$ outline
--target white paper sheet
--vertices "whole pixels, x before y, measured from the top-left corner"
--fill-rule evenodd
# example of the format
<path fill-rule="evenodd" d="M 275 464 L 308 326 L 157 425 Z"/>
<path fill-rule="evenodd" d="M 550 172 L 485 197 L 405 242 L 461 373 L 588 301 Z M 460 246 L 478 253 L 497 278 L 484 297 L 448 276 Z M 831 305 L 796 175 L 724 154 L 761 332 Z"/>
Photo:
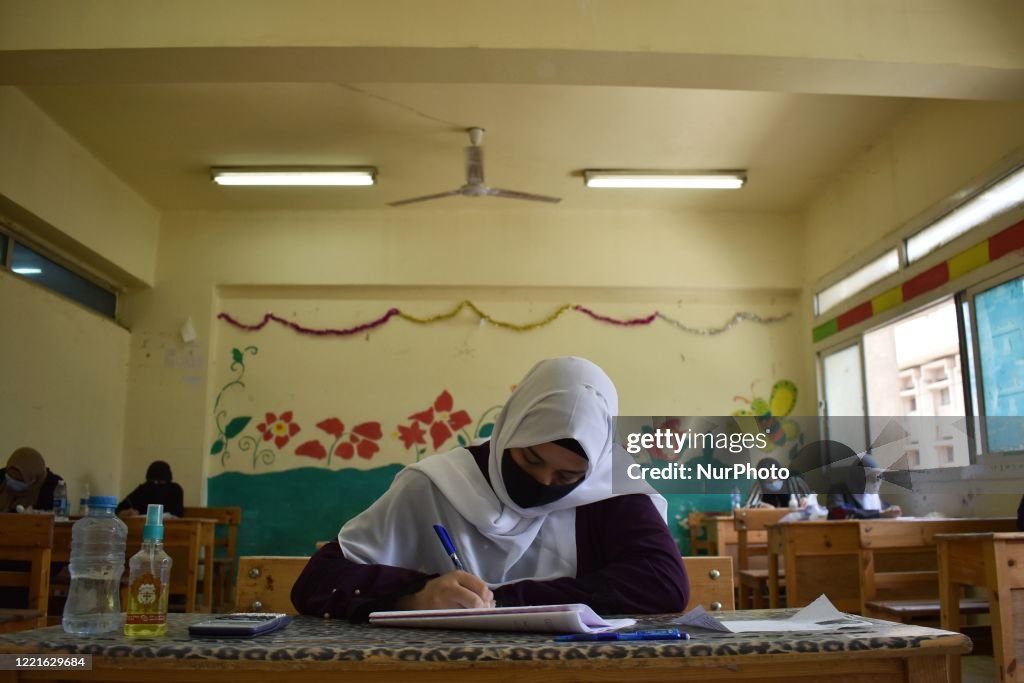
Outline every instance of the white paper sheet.
<path fill-rule="evenodd" d="M 602 619 L 585 604 L 565 604 L 558 605 L 441 610 L 425 610 L 374 612 L 369 615 L 370 623 L 375 625 L 414 628 L 435 628 L 461 630 L 517 631 L 552 633 L 587 633 L 607 631 L 636 624 L 636 619 Z"/>
<path fill-rule="evenodd" d="M 737 633 L 756 632 L 830 631 L 853 627 L 870 626 L 869 622 L 841 612 L 831 603 L 824 594 L 789 618 L 781 620 L 720 620 L 712 616 L 699 606 L 676 620 L 678 624 L 718 631 Z"/>

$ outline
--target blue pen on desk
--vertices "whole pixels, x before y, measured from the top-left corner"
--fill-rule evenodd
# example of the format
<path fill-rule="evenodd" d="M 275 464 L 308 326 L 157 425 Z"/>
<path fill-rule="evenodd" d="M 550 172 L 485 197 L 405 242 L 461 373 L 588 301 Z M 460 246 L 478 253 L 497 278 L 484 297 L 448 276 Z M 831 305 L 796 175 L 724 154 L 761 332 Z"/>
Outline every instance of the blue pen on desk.
<path fill-rule="evenodd" d="M 561 642 L 610 641 L 647 640 L 689 640 L 689 634 L 676 628 L 664 629 L 644 630 L 629 632 L 604 632 L 577 634 L 557 636 L 555 640 Z"/>
<path fill-rule="evenodd" d="M 451 559 L 456 570 L 466 571 L 465 567 L 460 559 L 456 548 L 448 532 L 444 526 L 436 523 L 433 527 L 443 546 L 446 552 Z"/>

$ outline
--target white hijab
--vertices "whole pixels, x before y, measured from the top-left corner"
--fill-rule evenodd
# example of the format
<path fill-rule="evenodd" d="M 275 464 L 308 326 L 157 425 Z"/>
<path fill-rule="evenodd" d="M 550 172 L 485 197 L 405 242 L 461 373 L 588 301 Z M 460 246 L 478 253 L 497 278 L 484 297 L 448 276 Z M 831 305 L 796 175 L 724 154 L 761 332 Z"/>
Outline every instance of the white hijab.
<path fill-rule="evenodd" d="M 630 492 L 612 487 L 613 460 L 623 450 L 614 443 L 614 420 L 618 409 L 616 387 L 597 365 L 582 358 L 565 357 L 546 360 L 536 365 L 516 388 L 495 421 L 488 462 L 489 486 L 470 452 L 462 448 L 432 456 L 400 471 L 388 491 L 365 511 L 344 525 L 337 538 L 346 557 L 354 562 L 397 566 L 439 575 L 454 569 L 431 526 L 445 524 L 468 571 L 475 573 L 492 587 L 525 579 L 543 580 L 576 575 L 575 508 L 622 494 L 652 490 L 642 484 Z M 563 498 L 542 506 L 521 509 L 509 498 L 500 469 L 505 449 L 537 445 L 565 438 L 575 439 L 589 456 L 585 480 Z M 668 505 L 663 498 L 657 494 L 650 496 L 664 517 Z"/>

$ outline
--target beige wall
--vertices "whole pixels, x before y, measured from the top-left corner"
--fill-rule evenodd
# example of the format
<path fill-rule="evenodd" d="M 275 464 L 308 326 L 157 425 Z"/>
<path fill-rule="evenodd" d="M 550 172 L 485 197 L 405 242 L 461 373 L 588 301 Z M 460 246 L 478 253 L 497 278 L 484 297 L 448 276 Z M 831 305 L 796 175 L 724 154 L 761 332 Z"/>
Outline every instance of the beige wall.
<path fill-rule="evenodd" d="M 90 268 L 112 284 L 119 286 L 151 285 L 154 281 L 159 220 L 159 213 L 47 116 L 17 88 L 0 86 L 0 199 L 17 207 L 17 218 L 28 224 L 35 238 Z"/>
<path fill-rule="evenodd" d="M 425 210 L 352 212 L 168 213 L 162 226 L 157 287 L 124 299 L 123 316 L 133 331 L 126 453 L 157 452 L 171 462 L 191 501 L 200 495 L 213 430 L 212 401 L 227 377 L 225 353 L 244 340 L 213 318 L 224 307 L 250 322 L 269 310 L 314 326 L 342 327 L 376 317 L 393 304 L 433 314 L 469 297 L 513 320 L 531 320 L 563 302 L 579 302 L 624 318 L 660 309 L 695 327 L 721 325 L 735 312 L 750 310 L 765 315 L 793 312 L 800 275 L 799 226 L 789 215 L 709 215 L 660 212 L 447 211 Z M 687 335 L 661 323 L 646 331 L 612 329 L 574 314 L 548 329 L 519 337 L 496 331 L 468 332 L 477 326 L 469 316 L 431 332 L 399 323 L 356 344 L 396 354 L 405 339 L 406 351 L 373 383 L 407 395 L 415 406 L 448 380 L 464 385 L 499 365 L 503 371 L 482 380 L 495 403 L 539 355 L 587 351 L 600 356 L 623 387 L 623 412 L 664 411 L 668 405 L 684 411 L 719 413 L 742 407 L 731 398 L 749 393 L 751 381 L 766 395 L 773 381 L 785 377 L 804 387 L 810 379 L 800 373 L 796 317 L 772 329 L 746 322 L 718 339 Z M 338 397 L 340 410 L 359 401 L 327 378 L 313 388 L 302 382 L 317 361 L 336 353 L 295 334 L 269 330 L 252 340 L 292 351 L 276 358 L 263 395 Z M 418 340 L 456 331 L 485 349 L 462 371 L 450 361 L 459 349 L 455 337 L 418 347 Z M 406 376 L 403 361 L 430 367 L 432 354 L 444 354 L 444 371 Z M 179 337 L 180 326 L 191 316 L 200 339 L 188 346 Z M 146 462 L 132 458 L 124 462 L 125 481 L 139 479 Z M 230 285 L 221 298 L 215 288 Z"/>
<path fill-rule="evenodd" d="M 976 181 L 1005 160 L 1024 157 L 1024 102 L 1002 103 L 923 101 L 913 105 L 906 115 L 875 144 L 840 169 L 822 185 L 805 212 L 806 255 L 805 276 L 808 285 L 860 257 L 862 261 L 878 241 L 892 236 L 908 221 Z"/>
<path fill-rule="evenodd" d="M 17 447 L 28 445 L 40 450 L 50 468 L 67 481 L 73 510 L 87 481 L 93 495 L 123 495 L 120 467 L 125 420 L 125 399 L 129 367 L 130 334 L 119 326 L 63 298 L 0 269 L 0 304 L 6 327 L 0 338 L 0 356 L 4 362 L 3 379 L 0 383 L 0 451 L 4 458 Z"/>

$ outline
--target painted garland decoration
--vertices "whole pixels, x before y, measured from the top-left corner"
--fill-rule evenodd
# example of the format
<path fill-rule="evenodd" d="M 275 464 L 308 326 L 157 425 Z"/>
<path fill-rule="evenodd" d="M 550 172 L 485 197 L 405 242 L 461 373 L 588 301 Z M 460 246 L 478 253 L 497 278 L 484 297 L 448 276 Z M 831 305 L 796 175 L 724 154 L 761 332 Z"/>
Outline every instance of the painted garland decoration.
<path fill-rule="evenodd" d="M 471 301 L 465 300 L 447 312 L 425 317 L 414 316 L 393 307 L 378 318 L 347 328 L 313 328 L 288 320 L 270 312 L 266 313 L 258 323 L 248 324 L 241 322 L 226 312 L 219 313 L 217 318 L 237 328 L 248 331 L 260 331 L 272 321 L 303 335 L 318 336 L 351 337 L 380 327 L 396 317 L 417 325 L 427 325 L 452 319 L 468 308 L 480 321 L 502 329 L 518 332 L 532 331 L 550 325 L 566 312 L 571 310 L 585 315 L 597 321 L 621 327 L 649 326 L 659 319 L 686 333 L 709 337 L 722 334 L 741 322 L 753 322 L 761 324 L 771 324 L 787 320 L 792 314 L 788 312 L 781 315 L 767 317 L 748 312 L 737 312 L 721 326 L 704 328 L 689 326 L 659 311 L 640 317 L 620 319 L 600 314 L 583 305 L 563 304 L 546 317 L 533 322 L 522 324 L 495 319 Z"/>

